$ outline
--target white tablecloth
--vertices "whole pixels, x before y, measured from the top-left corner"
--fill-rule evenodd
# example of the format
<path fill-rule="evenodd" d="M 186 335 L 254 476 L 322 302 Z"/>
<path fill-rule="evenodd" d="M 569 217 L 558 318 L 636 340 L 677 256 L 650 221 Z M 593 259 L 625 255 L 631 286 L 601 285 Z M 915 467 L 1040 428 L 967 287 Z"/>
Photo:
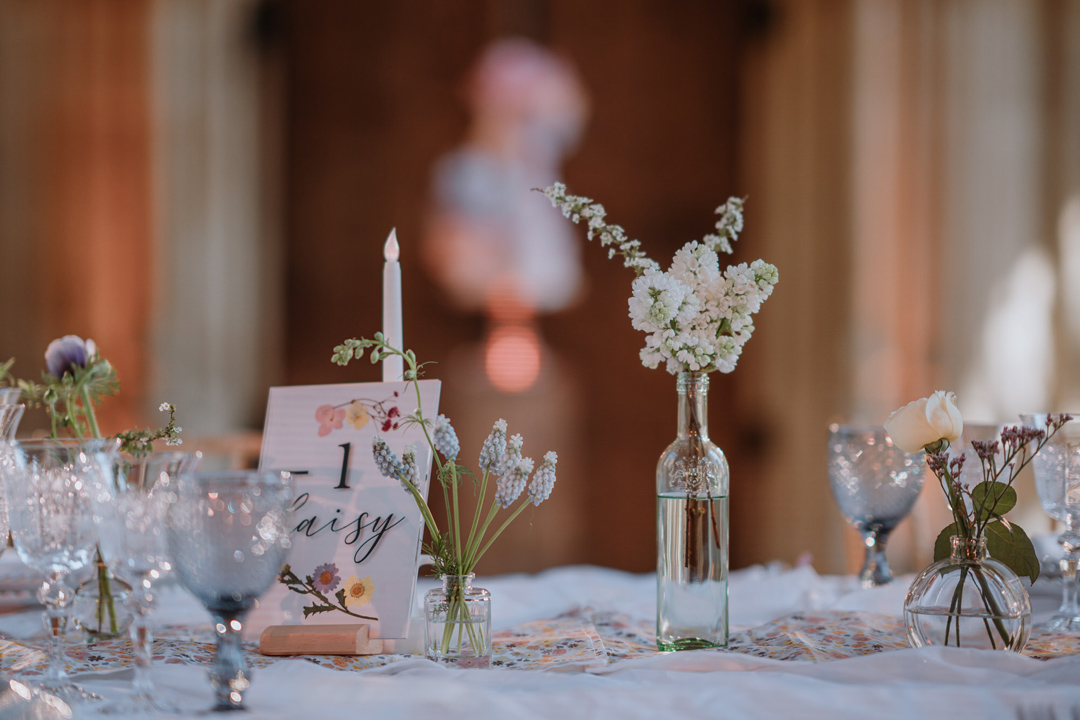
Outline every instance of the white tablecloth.
<path fill-rule="evenodd" d="M 967 717 L 1077 720 L 1080 716 L 1080 656 L 1041 661 L 1008 653 L 935 648 L 902 650 L 831 662 L 781 662 L 732 653 L 693 651 L 620 661 L 600 669 L 564 668 L 560 671 L 450 670 L 418 658 L 358 673 L 326 669 L 300 659 L 288 659 L 256 672 L 246 700 L 252 717 L 297 720 L 304 718 L 544 718 L 772 718 Z M 537 574 L 485 578 L 480 583 L 492 592 L 495 627 L 507 628 L 529 620 L 551 618 L 575 607 L 609 608 L 642 618 L 655 615 L 655 578 L 592 567 L 568 567 Z M 730 587 L 732 627 L 754 626 L 797 611 L 832 609 L 899 614 L 906 582 L 871 591 L 858 590 L 852 578 L 820 577 L 811 569 L 755 568 L 733 573 Z M 152 674 L 163 698 L 190 709 L 192 718 L 212 705 L 205 669 L 188 665 L 156 665 Z M 207 615 L 178 591 L 163 598 L 160 622 L 206 622 Z M 128 693 L 130 671 L 79 677 L 83 685 L 111 699 Z M 10 635 L 35 631 L 39 626 L 31 615 L 0 617 L 0 630 Z M 92 706 L 78 706 L 77 717 L 97 715 Z M 1052 611 L 1055 597 L 1035 598 Z"/>

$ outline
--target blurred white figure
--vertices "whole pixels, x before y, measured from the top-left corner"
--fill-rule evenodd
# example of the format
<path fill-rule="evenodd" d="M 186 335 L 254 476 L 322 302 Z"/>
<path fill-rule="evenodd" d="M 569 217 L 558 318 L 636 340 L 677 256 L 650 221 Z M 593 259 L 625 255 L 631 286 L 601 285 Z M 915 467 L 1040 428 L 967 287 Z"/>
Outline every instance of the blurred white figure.
<path fill-rule="evenodd" d="M 488 47 L 471 71 L 465 88 L 471 119 L 465 141 L 437 162 L 433 176 L 433 205 L 424 250 L 426 266 L 451 304 L 463 312 L 484 314 L 486 328 L 483 344 L 463 344 L 453 350 L 437 372 L 444 383 L 440 405 L 452 416 L 463 447 L 479 448 L 491 427 L 491 418 L 502 417 L 529 440 L 532 453 L 548 447 L 559 448 L 560 470 L 567 478 L 582 474 L 583 440 L 587 435 L 574 376 L 545 345 L 536 325 L 537 314 L 558 311 L 574 303 L 582 288 L 581 241 L 571 226 L 536 189 L 560 179 L 561 162 L 575 147 L 587 118 L 587 99 L 573 66 L 544 48 L 525 40 L 502 40 Z M 508 528 L 494 552 L 485 557 L 481 572 L 529 572 L 582 560 L 582 528 L 587 527 L 585 483 L 577 483 L 567 492 L 551 499 L 557 510 L 545 518 Z"/>
<path fill-rule="evenodd" d="M 524 322 L 536 312 L 552 312 L 568 306 L 575 300 L 581 285 L 580 244 L 567 221 L 552 211 L 544 196 L 530 191 L 559 179 L 561 161 L 576 145 L 588 114 L 585 93 L 572 65 L 545 49 L 523 38 L 498 41 L 486 50 L 471 73 L 466 92 L 472 116 L 466 142 L 439 161 L 434 172 L 434 207 L 425 250 L 428 267 L 458 307 L 466 311 L 484 311 L 496 321 Z M 498 311 L 508 302 L 514 305 L 514 318 L 501 318 Z"/>

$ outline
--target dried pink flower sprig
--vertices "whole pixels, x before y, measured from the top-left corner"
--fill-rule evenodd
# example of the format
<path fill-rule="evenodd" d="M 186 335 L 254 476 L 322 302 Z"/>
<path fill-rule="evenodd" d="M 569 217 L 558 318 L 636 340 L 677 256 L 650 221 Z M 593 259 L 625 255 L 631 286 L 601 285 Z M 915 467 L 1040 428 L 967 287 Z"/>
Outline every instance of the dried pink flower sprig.
<path fill-rule="evenodd" d="M 1072 418 L 1069 414 L 1048 415 L 1043 429 L 1012 426 L 1002 429 L 997 441 L 973 441 L 973 449 L 979 460 L 983 481 L 969 488 L 960 480 L 968 457 L 963 453 L 951 457 L 947 451 L 951 442 L 959 439 L 963 426 L 963 419 L 956 405 L 956 396 L 950 392 L 938 391 L 929 397 L 915 401 L 892 413 L 886 423 L 886 429 L 896 445 L 909 452 L 925 451 L 928 467 L 938 479 L 949 503 L 954 522 L 941 531 L 935 543 L 935 560 L 943 560 L 951 554 L 951 537 L 956 536 L 971 540 L 986 537 L 987 552 L 1019 575 L 1035 580 L 1039 573 L 1039 562 L 1032 543 L 1022 528 L 1004 517 L 1016 504 L 1017 495 L 1012 483 L 1056 432 Z"/>

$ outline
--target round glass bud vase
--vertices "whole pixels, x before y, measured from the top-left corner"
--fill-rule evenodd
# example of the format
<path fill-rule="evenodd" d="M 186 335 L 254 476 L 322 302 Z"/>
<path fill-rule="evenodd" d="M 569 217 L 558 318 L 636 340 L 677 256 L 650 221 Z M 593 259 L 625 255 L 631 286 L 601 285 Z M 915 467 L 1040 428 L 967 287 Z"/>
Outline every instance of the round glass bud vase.
<path fill-rule="evenodd" d="M 132 588 L 129 584 L 115 577 L 98 557 L 93 564 L 94 572 L 93 576 L 76 587 L 72 613 L 73 622 L 82 633 L 86 642 L 90 643 L 103 640 L 125 637 L 133 621 L 133 617 L 127 601 Z"/>
<path fill-rule="evenodd" d="M 707 414 L 708 374 L 701 372 L 680 372 L 677 378 L 678 404 L 678 435 L 661 456 L 657 468 L 657 646 L 662 651 L 682 650 L 726 646 L 728 641 L 728 511 L 729 467 L 723 452 L 709 439 Z"/>
<path fill-rule="evenodd" d="M 473 587 L 474 574 L 464 575 L 445 575 L 441 577 L 442 587 L 430 590 L 425 597 L 425 651 L 426 657 L 440 664 L 462 668 L 487 668 L 491 666 L 492 652 L 490 626 L 490 594 L 486 589 Z"/>
<path fill-rule="evenodd" d="M 907 593 L 904 606 L 904 617 L 908 639 L 913 647 L 940 646 L 1021 651 L 1027 643 L 1031 629 L 1031 606 L 1028 593 L 1018 577 L 1009 567 L 987 555 L 985 538 L 968 539 L 953 535 L 951 557 L 932 564 L 917 575 Z"/>

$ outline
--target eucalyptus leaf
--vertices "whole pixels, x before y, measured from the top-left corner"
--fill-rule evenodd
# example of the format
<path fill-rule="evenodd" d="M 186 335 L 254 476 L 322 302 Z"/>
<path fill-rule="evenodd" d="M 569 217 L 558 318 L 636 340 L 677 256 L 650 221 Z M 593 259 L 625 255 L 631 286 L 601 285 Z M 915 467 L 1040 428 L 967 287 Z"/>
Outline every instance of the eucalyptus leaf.
<path fill-rule="evenodd" d="M 960 533 L 956 523 L 952 523 L 940 532 L 935 542 L 934 551 L 934 560 L 935 562 L 949 558 L 952 552 L 951 537 Z"/>
<path fill-rule="evenodd" d="M 1007 524 L 999 520 L 987 525 L 985 533 L 987 549 L 990 556 L 1009 567 L 1020 577 L 1029 577 L 1032 583 L 1039 577 L 1040 564 L 1032 542 L 1021 527 L 1014 523 Z"/>
<path fill-rule="evenodd" d="M 975 486 L 971 492 L 973 507 L 980 510 L 977 520 L 982 521 L 994 516 L 1001 516 L 1008 512 L 1017 504 L 1017 494 L 1014 488 L 1001 482 L 991 481 L 985 481 Z M 997 500 L 995 505 L 994 501 L 995 496 Z"/>

